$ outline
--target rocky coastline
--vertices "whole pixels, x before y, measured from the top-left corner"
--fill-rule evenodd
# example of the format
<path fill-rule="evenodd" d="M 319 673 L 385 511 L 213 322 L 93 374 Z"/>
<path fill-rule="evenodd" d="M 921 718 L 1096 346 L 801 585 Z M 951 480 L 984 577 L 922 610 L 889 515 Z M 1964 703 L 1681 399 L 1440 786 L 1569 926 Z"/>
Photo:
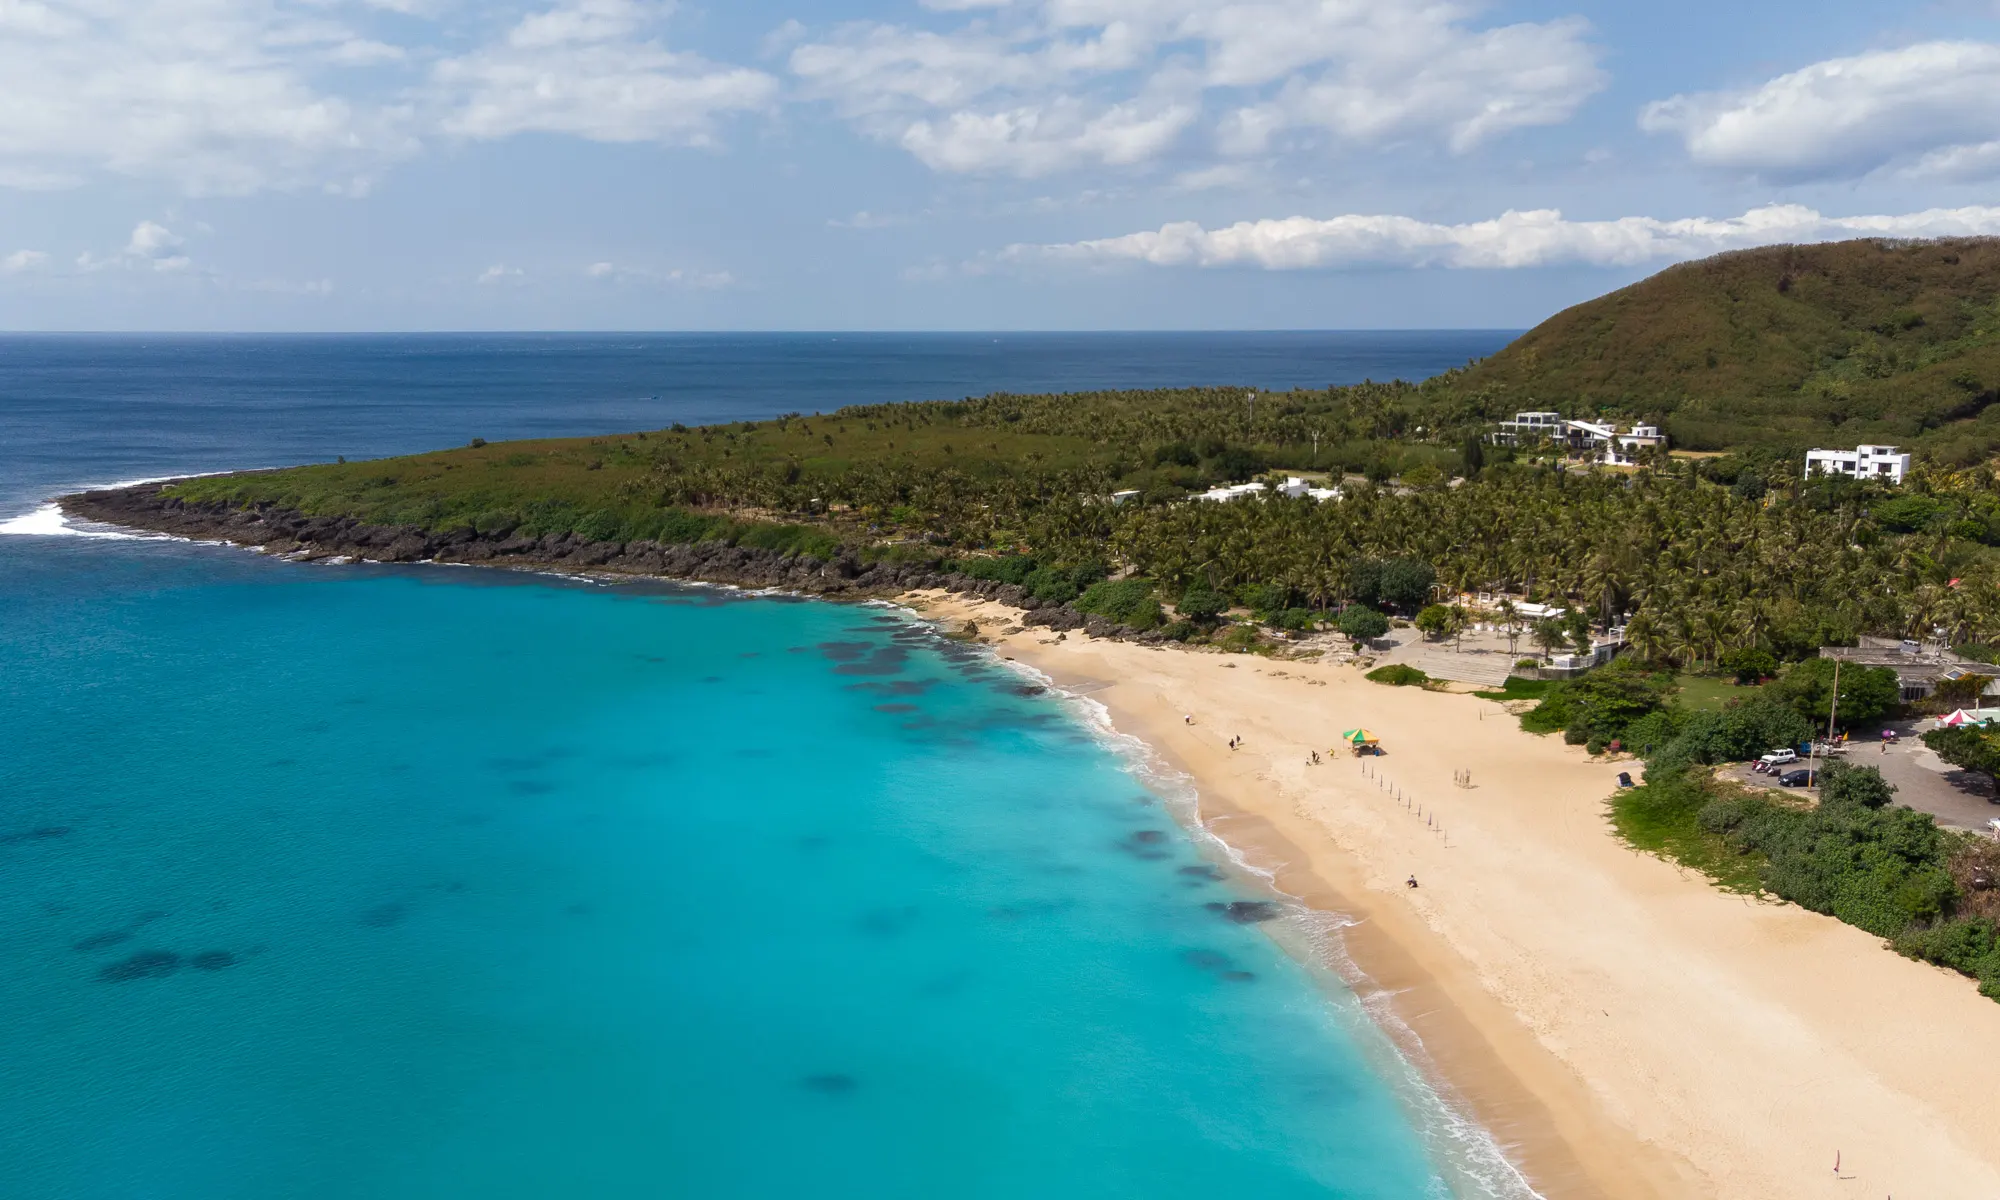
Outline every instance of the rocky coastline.
<path fill-rule="evenodd" d="M 918 590 L 943 590 L 1023 609 L 1022 626 L 1147 642 L 1167 640 L 1157 631 L 1142 632 L 1066 605 L 1040 603 L 1021 587 L 939 570 L 937 565 L 864 561 L 843 554 L 830 560 L 713 542 L 686 544 L 592 542 L 570 534 L 488 536 L 466 527 L 439 532 L 412 525 L 370 525 L 349 517 L 315 516 L 272 505 L 238 507 L 218 502 L 190 503 L 165 491 L 174 480 L 72 494 L 57 501 L 66 514 L 79 519 L 201 541 L 225 542 L 303 561 L 342 558 L 381 563 L 445 563 L 703 582 L 851 600 L 891 597 Z"/>

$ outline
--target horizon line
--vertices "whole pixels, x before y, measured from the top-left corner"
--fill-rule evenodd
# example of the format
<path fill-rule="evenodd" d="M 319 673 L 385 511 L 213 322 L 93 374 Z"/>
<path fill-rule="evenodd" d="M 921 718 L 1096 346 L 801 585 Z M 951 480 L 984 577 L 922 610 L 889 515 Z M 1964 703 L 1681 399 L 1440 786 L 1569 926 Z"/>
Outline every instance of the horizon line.
<path fill-rule="evenodd" d="M 179 329 L 122 329 L 0 330 L 0 339 L 36 337 L 435 337 L 482 336 L 583 337 L 646 336 L 696 337 L 705 336 L 879 337 L 884 336 L 1162 336 L 1259 334 L 1524 333 L 1529 326 L 1385 326 L 1381 327 L 1340 327 L 1081 329 L 971 328 L 908 329 L 492 329 L 470 328 L 349 330 L 331 329 L 223 330 Z"/>

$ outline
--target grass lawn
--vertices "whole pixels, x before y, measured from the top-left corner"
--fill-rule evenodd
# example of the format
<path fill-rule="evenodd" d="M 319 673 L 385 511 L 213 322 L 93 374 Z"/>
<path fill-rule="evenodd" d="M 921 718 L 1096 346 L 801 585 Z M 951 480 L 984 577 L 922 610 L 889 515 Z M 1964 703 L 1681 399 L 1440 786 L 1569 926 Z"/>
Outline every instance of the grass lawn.
<path fill-rule="evenodd" d="M 1701 675 L 1681 675 L 1676 680 L 1679 690 L 1676 698 L 1682 706 L 1694 711 L 1717 711 L 1726 706 L 1729 701 L 1754 695 L 1755 687 L 1738 687 L 1731 678 Z"/>
<path fill-rule="evenodd" d="M 1553 685 L 1551 681 L 1526 679 L 1510 676 L 1502 689 L 1477 691 L 1472 693 L 1480 698 L 1498 702 L 1518 700 L 1541 699 Z"/>

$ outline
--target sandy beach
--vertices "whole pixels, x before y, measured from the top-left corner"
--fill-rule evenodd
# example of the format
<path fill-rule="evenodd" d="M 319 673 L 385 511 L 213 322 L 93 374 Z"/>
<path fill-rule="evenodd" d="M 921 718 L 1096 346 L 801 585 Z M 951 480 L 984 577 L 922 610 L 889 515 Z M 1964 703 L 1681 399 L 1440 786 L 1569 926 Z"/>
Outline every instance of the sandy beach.
<path fill-rule="evenodd" d="M 1011 611 L 992 603 L 922 593 L 905 601 L 933 619 L 976 619 L 998 651 L 1105 705 L 1117 730 L 1140 738 L 1197 782 L 1204 824 L 1302 900 L 1358 919 L 1347 940 L 1364 993 L 1377 989 L 1395 1014 L 1388 1026 L 1453 1099 L 1492 1130 L 1539 1192 L 1548 1197 L 1863 1197 L 1990 1198 L 2000 1194 L 2000 1106 L 1993 1103 L 1992 1064 L 2000 1062 L 2000 1009 L 1960 976 L 1898 957 L 1873 936 L 1796 907 L 1738 897 L 1617 841 L 1604 816 L 1618 769 L 1560 741 L 1526 735 L 1497 705 L 1474 697 L 1370 684 L 1354 668 L 1143 646 L 1033 630 L 997 637 Z M 1387 755 L 1363 761 L 1331 751 L 1341 730 L 1358 724 L 1380 733 Z"/>

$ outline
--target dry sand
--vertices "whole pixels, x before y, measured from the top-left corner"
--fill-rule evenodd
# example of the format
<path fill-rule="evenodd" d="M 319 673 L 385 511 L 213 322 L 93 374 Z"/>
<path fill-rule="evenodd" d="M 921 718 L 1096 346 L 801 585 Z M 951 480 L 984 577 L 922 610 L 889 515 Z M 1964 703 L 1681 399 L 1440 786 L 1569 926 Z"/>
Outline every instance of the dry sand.
<path fill-rule="evenodd" d="M 1444 1090 L 1488 1126 L 1545 1197 L 1903 1198 L 2000 1198 L 2000 1009 L 1960 976 L 1900 958 L 1869 934 L 1795 907 L 1738 897 L 1615 840 L 1604 815 L 1617 770 L 1553 739 L 1528 736 L 1494 704 L 1474 697 L 1370 684 L 1354 668 L 1161 648 L 1030 631 L 998 638 L 996 649 L 1105 704 L 1117 729 L 1143 739 L 1197 782 L 1204 824 L 1308 902 L 1360 918 L 1348 945 L 1368 987 L 1387 990 L 1403 1041 Z M 990 635 L 1008 622 L 1001 606 L 928 594 L 909 601 L 933 618 L 977 617 Z M 1331 750 L 1341 729 L 1364 724 L 1381 734 L 1386 756 L 1364 761 Z"/>

